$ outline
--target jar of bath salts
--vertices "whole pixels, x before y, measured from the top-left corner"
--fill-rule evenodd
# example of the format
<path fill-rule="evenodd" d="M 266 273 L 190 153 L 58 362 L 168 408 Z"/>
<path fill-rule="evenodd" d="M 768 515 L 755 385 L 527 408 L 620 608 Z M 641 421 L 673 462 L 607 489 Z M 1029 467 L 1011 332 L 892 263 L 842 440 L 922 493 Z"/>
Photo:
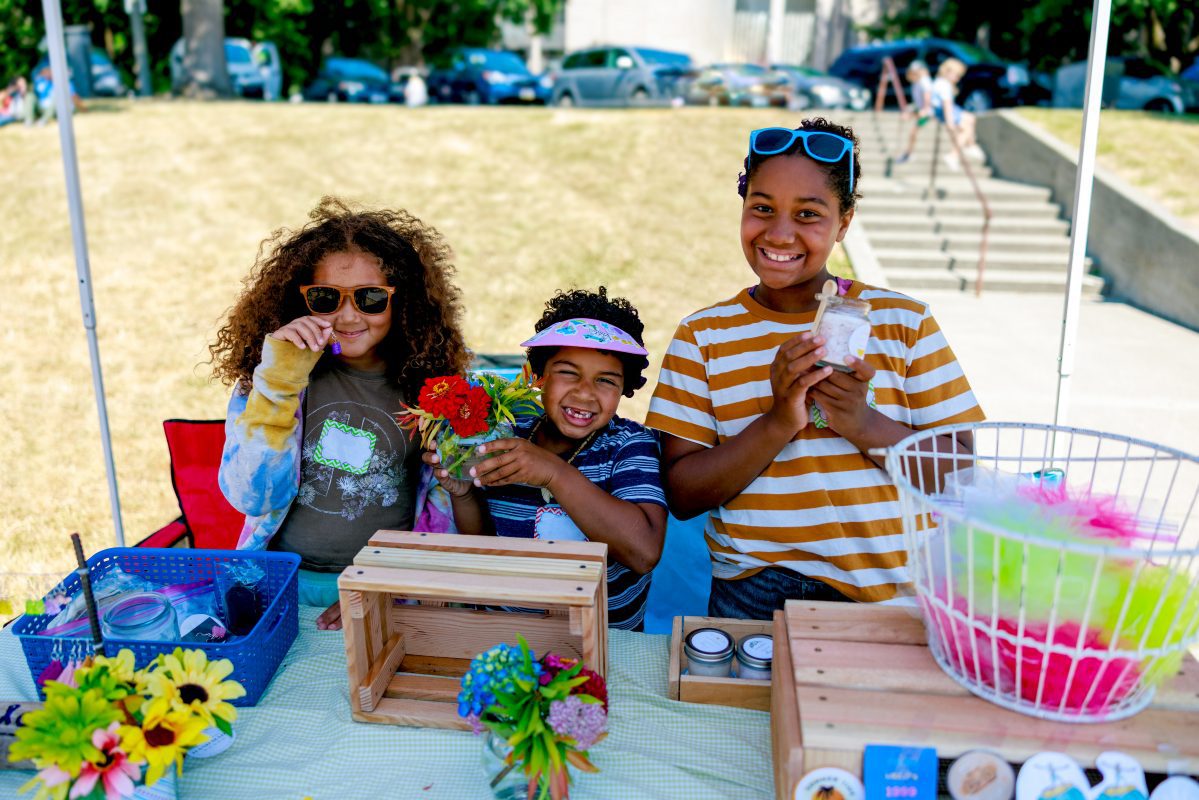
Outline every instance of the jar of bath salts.
<path fill-rule="evenodd" d="M 749 680 L 770 680 L 772 676 L 773 642 L 771 635 L 761 634 L 752 634 L 741 639 L 736 650 L 737 670 L 737 677 Z"/>
<path fill-rule="evenodd" d="M 824 337 L 826 354 L 822 361 L 818 362 L 820 366 L 829 366 L 843 372 L 853 371 L 846 365 L 846 357 L 864 358 L 872 327 L 868 315 L 871 307 L 869 302 L 835 295 L 818 295 L 826 304 L 817 324 L 816 334 Z"/>
<path fill-rule="evenodd" d="M 707 627 L 696 629 L 686 636 L 683 647 L 688 663 L 688 674 L 709 677 L 728 677 L 734 652 L 733 639 L 721 629 Z"/>

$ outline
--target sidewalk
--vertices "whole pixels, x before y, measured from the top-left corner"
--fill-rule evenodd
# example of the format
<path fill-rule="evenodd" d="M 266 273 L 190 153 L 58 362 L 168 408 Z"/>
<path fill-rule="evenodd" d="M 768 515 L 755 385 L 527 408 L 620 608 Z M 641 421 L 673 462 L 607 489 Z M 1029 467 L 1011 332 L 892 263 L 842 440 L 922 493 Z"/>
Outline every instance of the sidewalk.
<path fill-rule="evenodd" d="M 1083 300 L 1075 363 L 1066 425 L 1128 435 L 1199 454 L 1199 334 L 1122 303 Z M 926 290 L 912 294 L 930 304 L 990 420 L 1052 423 L 1057 383 L 1057 367 L 1064 302 L 1062 295 L 984 292 L 982 299 L 959 291 Z"/>

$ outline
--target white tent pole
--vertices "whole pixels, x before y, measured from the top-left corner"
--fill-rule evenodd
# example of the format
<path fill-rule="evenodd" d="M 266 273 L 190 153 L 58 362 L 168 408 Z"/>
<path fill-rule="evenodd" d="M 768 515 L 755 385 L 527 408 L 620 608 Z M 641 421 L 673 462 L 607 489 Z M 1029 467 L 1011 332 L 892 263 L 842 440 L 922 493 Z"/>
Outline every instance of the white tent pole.
<path fill-rule="evenodd" d="M 1091 205 L 1100 110 L 1102 98 L 1110 19 L 1111 0 L 1094 0 L 1088 58 L 1082 134 L 1080 143 L 1072 218 L 1068 274 L 1059 359 L 1059 374 L 1054 419 L 1054 425 L 1066 425 L 1070 399 L 1070 381 L 1074 370 L 1076 345 Z"/>
<path fill-rule="evenodd" d="M 69 83 L 60 0 L 42 0 L 53 79 L 53 100 L 55 104 L 66 184 L 66 191 L 79 287 L 81 310 L 88 342 L 94 390 L 97 403 L 101 436 L 117 547 L 123 547 L 125 543 L 115 468 L 111 443 L 97 336 L 84 215 L 79 178 L 72 117 L 73 103 Z"/>

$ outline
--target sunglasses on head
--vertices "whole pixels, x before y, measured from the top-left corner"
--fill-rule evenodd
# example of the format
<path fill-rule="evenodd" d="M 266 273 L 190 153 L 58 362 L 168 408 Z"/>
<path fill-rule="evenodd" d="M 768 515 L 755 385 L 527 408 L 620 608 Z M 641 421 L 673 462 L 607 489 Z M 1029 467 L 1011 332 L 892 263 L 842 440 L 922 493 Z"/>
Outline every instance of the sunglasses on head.
<path fill-rule="evenodd" d="M 377 315 L 385 313 L 388 309 L 391 297 L 396 288 L 389 286 L 366 286 L 351 288 L 345 288 L 329 285 L 308 285 L 299 287 L 308 308 L 314 314 L 333 314 L 339 310 L 345 297 L 349 296 L 358 312 L 367 315 Z"/>
<path fill-rule="evenodd" d="M 796 130 L 778 127 L 753 130 L 750 135 L 750 155 L 768 156 L 783 153 L 792 147 L 797 139 L 801 142 L 807 155 L 818 162 L 834 164 L 839 162 L 849 153 L 849 192 L 853 192 L 854 181 L 853 172 L 853 142 L 843 136 L 822 131 Z"/>

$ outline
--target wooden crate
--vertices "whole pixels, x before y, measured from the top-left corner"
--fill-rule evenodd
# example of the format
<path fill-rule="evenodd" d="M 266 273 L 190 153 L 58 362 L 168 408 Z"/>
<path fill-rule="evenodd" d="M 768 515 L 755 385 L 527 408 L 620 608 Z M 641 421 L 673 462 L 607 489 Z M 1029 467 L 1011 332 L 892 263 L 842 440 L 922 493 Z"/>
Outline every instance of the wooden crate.
<path fill-rule="evenodd" d="M 747 634 L 773 634 L 772 622 L 695 616 L 676 616 L 673 621 L 669 668 L 669 698 L 685 702 L 722 705 L 767 711 L 771 709 L 771 685 L 769 681 L 745 680 L 733 677 L 723 678 L 681 674 L 687 663 L 683 648 L 685 637 L 697 628 L 710 627 L 720 628 L 734 638 L 734 644 Z"/>
<path fill-rule="evenodd" d="M 1137 758 L 1148 772 L 1167 772 L 1190 759 L 1190 772 L 1199 761 L 1199 663 L 1189 657 L 1181 674 L 1159 691 L 1150 707 L 1129 719 L 1111 723 L 1056 723 L 1009 711 L 970 694 L 937 666 L 927 647 L 924 628 L 915 610 L 862 604 L 788 601 L 785 611 L 775 613 L 772 727 L 776 798 L 793 800 L 796 783 L 810 770 L 826 766 L 841 767 L 861 777 L 863 750 L 868 743 L 935 747 L 940 758 L 953 759 L 967 751 L 980 748 L 994 751 L 1015 765 L 1046 749 L 1066 753 L 1088 768 L 1103 751 L 1118 750 Z"/>
<path fill-rule="evenodd" d="M 379 531 L 338 579 L 346 647 L 352 717 L 358 721 L 426 727 L 469 729 L 467 721 L 456 714 L 459 682 L 474 656 L 501 642 L 515 644 L 519 632 L 538 655 L 549 649 L 564 656 L 581 657 L 589 667 L 607 676 L 607 626 L 606 545 L 602 543 Z M 518 607 L 543 610 L 544 615 L 455 607 L 448 604 Z M 396 600 L 417 600 L 419 604 L 397 604 Z"/>

